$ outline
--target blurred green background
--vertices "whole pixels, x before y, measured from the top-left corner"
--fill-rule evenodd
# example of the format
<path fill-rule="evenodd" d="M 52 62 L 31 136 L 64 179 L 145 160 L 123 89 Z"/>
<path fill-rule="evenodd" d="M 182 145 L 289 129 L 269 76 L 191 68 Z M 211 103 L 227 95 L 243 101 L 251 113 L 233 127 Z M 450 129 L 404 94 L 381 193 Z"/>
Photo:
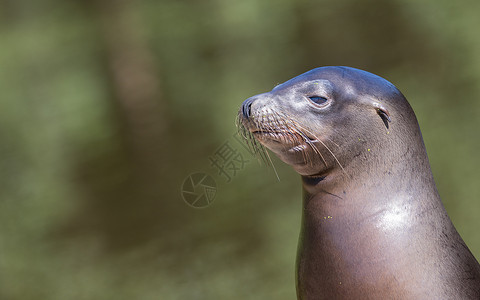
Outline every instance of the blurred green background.
<path fill-rule="evenodd" d="M 390 80 L 406 95 L 417 114 L 440 194 L 454 223 L 476 257 L 480 259 L 480 174 L 479 142 L 480 108 L 480 1 L 289 0 L 269 1 L 240 0 L 139 0 L 135 1 L 91 0 L 1 0 L 0 9 L 0 299 L 295 299 L 294 265 L 300 218 L 300 180 L 293 170 L 274 158 L 281 184 L 272 172 L 250 156 L 234 138 L 236 113 L 243 100 L 316 66 L 345 65 L 367 70 Z M 205 209 L 191 208 L 181 197 L 183 181 L 193 172 L 209 173 L 217 184 L 215 201 Z M 212 161 L 226 144 L 248 161 L 229 178 L 213 167 Z"/>

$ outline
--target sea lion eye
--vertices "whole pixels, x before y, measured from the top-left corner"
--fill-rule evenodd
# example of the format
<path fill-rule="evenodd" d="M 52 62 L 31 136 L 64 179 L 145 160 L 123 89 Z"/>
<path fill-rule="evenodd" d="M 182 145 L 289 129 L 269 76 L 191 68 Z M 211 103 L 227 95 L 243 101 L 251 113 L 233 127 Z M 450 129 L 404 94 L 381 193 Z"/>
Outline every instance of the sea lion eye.
<path fill-rule="evenodd" d="M 311 96 L 307 98 L 311 99 L 310 100 L 316 104 L 320 105 L 324 105 L 328 100 L 327 98 L 319 96 Z"/>

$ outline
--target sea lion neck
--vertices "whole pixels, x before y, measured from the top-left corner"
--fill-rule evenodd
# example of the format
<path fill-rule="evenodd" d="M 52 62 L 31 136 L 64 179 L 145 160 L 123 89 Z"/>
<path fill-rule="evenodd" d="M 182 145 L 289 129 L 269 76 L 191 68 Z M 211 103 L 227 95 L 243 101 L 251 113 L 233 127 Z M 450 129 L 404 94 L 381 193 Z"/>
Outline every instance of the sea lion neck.
<path fill-rule="evenodd" d="M 351 222 L 359 221 L 360 222 L 374 214 L 391 213 L 397 213 L 403 207 L 410 209 L 415 206 L 414 211 L 418 214 L 423 214 L 426 210 L 435 209 L 442 206 L 428 162 L 427 154 L 422 146 L 415 150 L 405 151 L 403 159 L 385 159 L 384 155 L 377 157 L 369 157 L 368 164 L 365 159 L 354 160 L 342 170 L 338 168 L 316 176 L 302 176 L 303 198 L 304 212 L 309 212 L 311 216 L 315 215 L 321 210 L 328 215 L 338 214 L 349 218 Z M 398 216 L 403 218 L 412 217 L 412 213 L 407 216 Z M 415 222 L 409 221 L 410 225 Z M 379 223 L 374 226 L 381 226 Z"/>
<path fill-rule="evenodd" d="M 382 215 L 397 215 L 395 222 L 403 222 L 410 225 L 415 225 L 418 220 L 415 215 L 422 215 L 431 210 L 443 208 L 432 175 L 419 172 L 415 175 L 415 170 L 410 172 L 411 177 L 402 176 L 405 170 L 402 166 L 393 165 L 391 169 L 371 171 L 368 177 L 362 175 L 350 176 L 341 172 L 334 172 L 317 177 L 302 176 L 303 190 L 303 211 L 306 219 L 311 218 L 311 222 L 322 221 L 318 217 L 335 216 L 348 219 L 350 224 L 357 224 L 354 226 L 366 226 L 378 229 L 393 224 L 383 224 Z M 429 225 L 422 220 L 422 224 L 417 226 Z M 316 226 L 322 226 L 323 222 L 319 222 Z M 338 231 L 344 229 L 339 224 Z M 401 211 L 409 211 L 404 213 Z M 365 222 L 368 218 L 369 222 Z"/>

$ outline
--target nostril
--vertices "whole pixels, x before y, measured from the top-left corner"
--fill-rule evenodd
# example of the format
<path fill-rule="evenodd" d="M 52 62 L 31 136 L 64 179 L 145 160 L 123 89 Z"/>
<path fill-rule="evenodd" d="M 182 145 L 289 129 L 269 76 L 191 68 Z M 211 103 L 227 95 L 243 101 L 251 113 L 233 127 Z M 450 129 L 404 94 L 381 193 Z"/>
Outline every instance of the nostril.
<path fill-rule="evenodd" d="M 253 102 L 253 99 L 249 98 L 250 99 L 245 100 L 242 106 L 242 109 L 243 115 L 245 118 L 249 118 L 251 114 L 251 106 Z"/>

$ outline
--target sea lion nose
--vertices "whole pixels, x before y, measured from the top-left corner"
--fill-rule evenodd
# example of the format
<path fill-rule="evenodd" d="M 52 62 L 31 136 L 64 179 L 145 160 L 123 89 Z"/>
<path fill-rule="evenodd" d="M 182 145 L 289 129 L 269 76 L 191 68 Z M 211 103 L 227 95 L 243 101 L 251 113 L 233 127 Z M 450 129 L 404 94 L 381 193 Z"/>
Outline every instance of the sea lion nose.
<path fill-rule="evenodd" d="M 251 97 L 244 101 L 242 105 L 242 111 L 243 115 L 245 118 L 249 118 L 251 115 L 251 106 L 255 99 L 253 98 L 255 97 Z"/>

